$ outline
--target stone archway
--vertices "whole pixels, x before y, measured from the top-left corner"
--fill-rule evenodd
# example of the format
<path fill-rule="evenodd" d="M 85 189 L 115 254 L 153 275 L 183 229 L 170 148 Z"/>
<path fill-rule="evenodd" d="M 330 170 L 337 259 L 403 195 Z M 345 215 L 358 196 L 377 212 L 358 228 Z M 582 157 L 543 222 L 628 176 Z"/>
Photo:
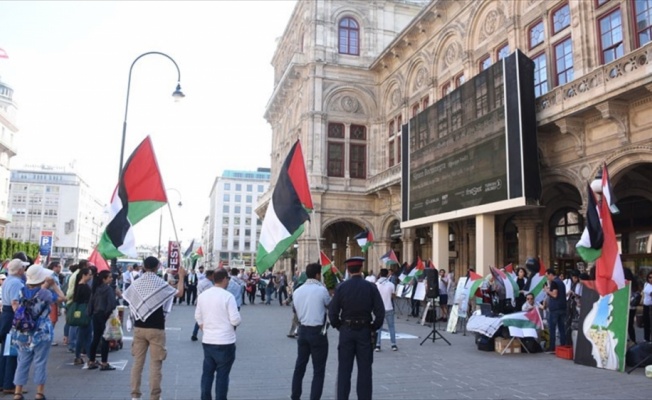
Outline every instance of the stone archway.
<path fill-rule="evenodd" d="M 323 251 L 331 260 L 337 268 L 344 273 L 344 261 L 348 258 L 354 256 L 359 256 L 363 255 L 361 250 L 354 238 L 363 228 L 358 224 L 351 221 L 344 220 L 332 223 L 325 227 L 322 233 L 323 243 L 324 246 Z"/>

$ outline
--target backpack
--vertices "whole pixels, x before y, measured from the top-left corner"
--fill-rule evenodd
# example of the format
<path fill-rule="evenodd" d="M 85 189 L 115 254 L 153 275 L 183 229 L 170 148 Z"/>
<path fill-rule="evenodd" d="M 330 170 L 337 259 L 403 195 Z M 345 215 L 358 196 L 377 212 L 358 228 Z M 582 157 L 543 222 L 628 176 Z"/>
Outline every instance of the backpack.
<path fill-rule="evenodd" d="M 21 290 L 21 295 L 20 304 L 14 314 L 12 322 L 12 327 L 17 331 L 21 333 L 32 333 L 36 328 L 36 321 L 33 315 L 33 308 L 36 302 L 36 295 L 31 298 L 27 298 L 25 294 L 25 290 L 24 286 Z"/>

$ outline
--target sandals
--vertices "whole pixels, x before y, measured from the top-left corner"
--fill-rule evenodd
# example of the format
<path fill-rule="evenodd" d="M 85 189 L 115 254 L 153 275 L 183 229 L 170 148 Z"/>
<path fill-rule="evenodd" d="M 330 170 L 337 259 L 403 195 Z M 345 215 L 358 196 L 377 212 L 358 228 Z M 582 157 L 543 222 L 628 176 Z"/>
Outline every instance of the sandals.
<path fill-rule="evenodd" d="M 24 396 L 21 394 L 14 394 L 13 400 L 25 400 Z M 40 400 L 39 398 L 38 400 Z"/>
<path fill-rule="evenodd" d="M 47 400 L 44 394 L 42 393 L 36 393 L 35 398 L 35 400 Z"/>
<path fill-rule="evenodd" d="M 104 364 L 99 367 L 100 371 L 111 371 L 116 369 L 115 367 L 107 363 L 108 364 Z"/>
<path fill-rule="evenodd" d="M 93 369 L 97 369 L 99 367 L 97 363 L 98 362 L 93 361 L 89 361 L 87 365 L 87 369 L 91 370 Z"/>
<path fill-rule="evenodd" d="M 78 366 L 78 365 L 82 365 L 84 364 L 84 360 L 81 358 L 75 358 L 73 362 L 73 365 Z"/>

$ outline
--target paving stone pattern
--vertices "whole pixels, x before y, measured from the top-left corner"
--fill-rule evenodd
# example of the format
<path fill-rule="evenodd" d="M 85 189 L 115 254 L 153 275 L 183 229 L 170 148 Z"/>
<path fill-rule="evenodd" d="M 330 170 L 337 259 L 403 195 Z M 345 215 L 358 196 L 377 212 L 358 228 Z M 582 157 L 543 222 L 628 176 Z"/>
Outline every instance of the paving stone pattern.
<path fill-rule="evenodd" d="M 652 380 L 645 377 L 644 369 L 639 368 L 630 375 L 581 366 L 549 354 L 514 354 L 501 356 L 497 353 L 477 351 L 473 335 L 445 333 L 445 323 L 438 323 L 438 330 L 452 343 L 451 347 L 442 340 L 420 342 L 431 332 L 431 328 L 420 325 L 415 317 L 407 319 L 404 313 L 396 321 L 397 331 L 418 337 L 397 340 L 399 351 L 392 353 L 388 340 L 383 342 L 382 352 L 374 353 L 374 399 L 649 399 Z M 243 323 L 237 330 L 236 360 L 230 376 L 229 399 L 289 399 L 291 382 L 296 354 L 296 341 L 286 337 L 291 321 L 291 309 L 275 302 L 270 305 L 258 304 L 242 306 Z M 47 399 L 130 399 L 130 379 L 131 361 L 129 332 L 125 332 L 124 349 L 109 353 L 109 361 L 125 369 L 112 371 L 84 370 L 72 364 L 74 356 L 61 344 L 51 349 L 46 390 Z M 194 306 L 176 305 L 167 322 L 168 359 L 164 362 L 163 399 L 194 400 L 200 397 L 199 388 L 203 356 L 201 341 L 191 342 L 190 337 L 194 322 Z M 334 399 L 337 364 L 337 330 L 329 329 L 330 344 L 323 398 Z M 312 370 L 309 364 L 303 386 L 303 398 L 309 398 Z M 143 377 L 143 399 L 149 399 L 147 362 Z M 60 322 L 56 328 L 56 341 L 61 342 L 63 326 Z M 351 398 L 355 399 L 356 371 L 354 367 Z M 26 387 L 30 392 L 28 398 L 32 398 L 36 387 L 30 382 Z"/>

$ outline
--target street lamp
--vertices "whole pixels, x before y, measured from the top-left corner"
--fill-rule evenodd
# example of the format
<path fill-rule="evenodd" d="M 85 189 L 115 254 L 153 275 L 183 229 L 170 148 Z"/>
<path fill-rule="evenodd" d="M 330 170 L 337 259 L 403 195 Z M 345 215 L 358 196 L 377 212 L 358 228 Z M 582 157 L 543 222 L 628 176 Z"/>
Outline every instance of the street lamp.
<path fill-rule="evenodd" d="M 132 71 L 135 64 L 138 60 L 145 56 L 155 54 L 163 56 L 170 60 L 175 66 L 177 70 L 178 76 L 176 88 L 172 95 L 176 102 L 180 100 L 185 96 L 181 90 L 180 81 L 180 71 L 176 62 L 168 55 L 164 53 L 155 51 L 151 51 L 142 54 L 133 61 L 130 68 L 129 73 L 127 92 L 126 98 L 125 111 L 122 134 L 122 138 L 120 154 L 120 159 L 118 179 L 119 180 L 122 172 L 124 153 L 127 124 L 127 119 L 129 103 L 129 98 L 131 81 Z"/>
<path fill-rule="evenodd" d="M 163 208 L 161 208 L 160 217 L 159 228 L 158 249 L 158 257 L 160 260 L 161 254 L 161 240 L 162 234 L 163 212 Z M 175 191 L 179 196 L 180 200 L 178 203 L 178 207 L 182 207 L 182 198 L 181 194 L 178 189 L 172 188 L 166 188 L 166 191 Z M 176 235 L 176 228 L 174 228 L 175 230 L 175 237 Z M 171 210 L 170 208 L 170 213 L 172 216 Z M 168 204 L 169 206 L 169 202 L 168 200 Z M 178 243 L 178 239 L 177 237 L 177 241 Z"/>

